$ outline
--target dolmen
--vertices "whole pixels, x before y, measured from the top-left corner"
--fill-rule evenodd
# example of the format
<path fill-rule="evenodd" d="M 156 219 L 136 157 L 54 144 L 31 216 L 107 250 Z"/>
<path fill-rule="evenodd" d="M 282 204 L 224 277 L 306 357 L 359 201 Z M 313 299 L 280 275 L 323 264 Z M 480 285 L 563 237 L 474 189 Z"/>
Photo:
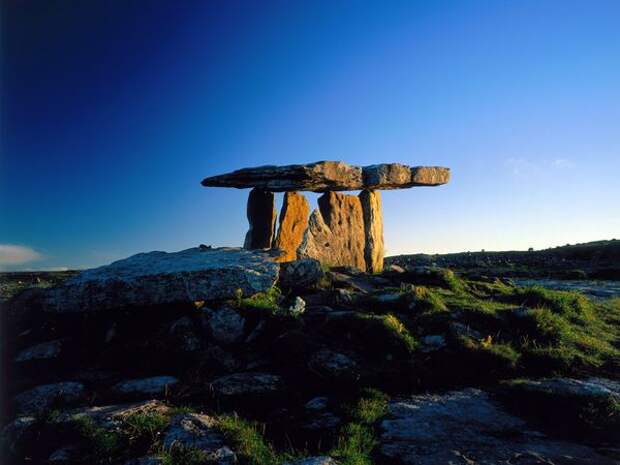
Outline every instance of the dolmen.
<path fill-rule="evenodd" d="M 202 186 L 214 187 L 251 188 L 247 206 L 249 229 L 245 238 L 244 249 L 280 249 L 279 261 L 285 262 L 303 258 L 314 258 L 329 266 L 349 266 L 365 272 L 375 273 L 382 271 L 384 254 L 383 221 L 380 190 L 403 189 L 421 186 L 435 186 L 446 184 L 450 178 L 450 168 L 430 166 L 409 166 L 397 163 L 379 164 L 362 167 L 352 165 L 339 161 L 320 161 L 315 163 L 280 166 L 264 166 L 242 169 L 221 175 L 204 178 Z M 308 200 L 298 191 L 307 191 L 323 193 L 318 200 L 318 208 L 311 212 Z M 285 192 L 278 228 L 274 192 Z M 357 195 L 342 194 L 337 191 L 362 191 Z"/>

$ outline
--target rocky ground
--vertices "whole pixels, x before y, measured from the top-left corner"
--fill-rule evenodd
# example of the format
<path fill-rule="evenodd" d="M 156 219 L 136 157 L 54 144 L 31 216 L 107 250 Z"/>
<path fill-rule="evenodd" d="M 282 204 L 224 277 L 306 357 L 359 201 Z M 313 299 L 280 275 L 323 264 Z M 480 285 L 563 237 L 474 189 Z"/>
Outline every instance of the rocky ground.
<path fill-rule="evenodd" d="M 502 251 L 494 252 L 482 251 L 432 255 L 420 254 L 393 256 L 386 259 L 386 263 L 409 267 L 416 266 L 438 266 L 452 269 L 472 278 L 487 276 L 500 277 L 543 278 L 571 280 L 611 280 L 620 281 L 620 240 L 614 239 L 605 241 L 599 241 L 570 245 L 534 251 Z"/>
<path fill-rule="evenodd" d="M 29 464 L 306 464 L 607 464 L 620 463 L 620 299 L 591 300 L 578 293 L 517 286 L 506 280 L 461 278 L 448 270 L 434 267 L 393 266 L 381 274 L 370 275 L 347 269 L 328 269 L 311 259 L 283 265 L 274 283 L 261 278 L 262 292 L 249 291 L 246 280 L 230 296 L 210 290 L 218 298 L 162 303 L 176 288 L 160 294 L 158 304 L 97 307 L 97 296 L 104 292 L 135 299 L 134 284 L 74 281 L 61 292 L 29 290 L 2 304 L 4 358 L 2 463 Z M 209 280 L 222 279 L 219 289 L 230 288 L 232 278 L 210 269 Z M 86 305 L 76 305 L 75 295 L 94 290 Z M 66 311 L 49 303 L 50 295 L 67 304 Z"/>

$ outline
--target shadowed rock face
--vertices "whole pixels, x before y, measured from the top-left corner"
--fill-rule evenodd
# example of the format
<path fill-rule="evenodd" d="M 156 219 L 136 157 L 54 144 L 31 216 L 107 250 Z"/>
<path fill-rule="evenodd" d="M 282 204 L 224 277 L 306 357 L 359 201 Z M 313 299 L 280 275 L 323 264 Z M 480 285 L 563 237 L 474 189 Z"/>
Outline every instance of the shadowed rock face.
<path fill-rule="evenodd" d="M 450 169 L 442 167 L 411 167 L 399 164 L 384 164 L 372 165 L 364 168 L 337 161 L 321 161 L 304 165 L 264 166 L 252 168 L 246 168 L 222 175 L 205 178 L 202 182 L 203 186 L 219 187 L 256 188 L 277 192 L 282 191 L 313 191 L 318 192 L 360 190 L 367 188 L 378 189 L 390 189 L 407 188 L 417 186 L 434 186 L 447 183 L 450 178 Z"/>
<path fill-rule="evenodd" d="M 277 248 L 281 249 L 285 253 L 280 257 L 280 261 L 287 262 L 297 259 L 297 250 L 303 240 L 303 236 L 308 224 L 308 218 L 310 210 L 309 204 L 307 200 L 303 195 L 296 192 L 286 192 L 284 198 L 280 216 L 280 223 L 278 233 L 274 245 Z"/>
<path fill-rule="evenodd" d="M 249 194 L 247 206 L 247 216 L 249 224 L 249 229 L 245 236 L 244 248 L 249 249 L 259 249 L 270 248 L 274 239 L 276 224 L 276 211 L 275 206 L 274 193 L 255 188 Z"/>
<path fill-rule="evenodd" d="M 364 253 L 365 238 L 363 214 L 360 199 L 356 196 L 329 192 L 318 198 L 319 209 L 313 211 L 310 217 L 308 228 L 305 233 L 303 241 L 298 250 L 298 257 L 313 258 L 331 266 L 352 266 L 364 271 L 366 267 Z"/>

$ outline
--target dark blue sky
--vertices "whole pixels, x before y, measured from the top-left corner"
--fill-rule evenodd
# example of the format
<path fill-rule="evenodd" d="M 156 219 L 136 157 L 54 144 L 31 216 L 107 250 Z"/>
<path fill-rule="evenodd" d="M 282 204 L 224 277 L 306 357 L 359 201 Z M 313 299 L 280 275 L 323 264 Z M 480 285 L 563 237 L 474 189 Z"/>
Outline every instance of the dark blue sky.
<path fill-rule="evenodd" d="M 412 164 L 438 164 L 452 167 L 453 183 L 441 188 L 388 192 L 384 195 L 387 253 L 423 252 L 539 247 L 620 236 L 620 136 L 620 1 L 455 1 L 169 2 L 79 1 L 2 2 L 2 136 L 0 158 L 0 268 L 89 267 L 146 250 L 176 250 L 200 244 L 241 245 L 246 228 L 244 191 L 202 188 L 201 178 L 245 166 L 339 159 L 358 164 L 397 161 Z"/>

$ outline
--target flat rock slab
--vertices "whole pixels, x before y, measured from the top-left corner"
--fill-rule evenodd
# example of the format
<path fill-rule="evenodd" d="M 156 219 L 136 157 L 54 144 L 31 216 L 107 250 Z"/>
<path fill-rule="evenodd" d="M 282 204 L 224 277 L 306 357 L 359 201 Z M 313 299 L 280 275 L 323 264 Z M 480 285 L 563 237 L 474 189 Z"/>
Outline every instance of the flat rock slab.
<path fill-rule="evenodd" d="M 485 392 L 477 389 L 466 389 L 442 394 L 417 395 L 405 400 L 390 402 L 388 417 L 380 423 L 382 429 L 380 452 L 390 463 L 413 465 L 437 465 L 452 464 L 475 465 L 516 464 L 572 464 L 576 465 L 593 464 L 602 465 L 616 462 L 597 453 L 594 449 L 569 442 L 552 439 L 537 431 L 531 430 L 523 420 L 508 413 Z"/>
<path fill-rule="evenodd" d="M 269 290 L 278 278 L 279 266 L 275 256 L 268 251 L 253 251 L 235 248 L 192 248 L 174 253 L 158 252 L 141 253 L 105 266 L 85 271 L 67 281 L 61 286 L 44 290 L 40 297 L 43 309 L 50 312 L 60 313 L 85 312 L 135 306 L 145 306 L 184 302 L 208 301 L 232 298 L 239 288 L 245 297 Z"/>
<path fill-rule="evenodd" d="M 370 189 L 398 189 L 419 186 L 435 186 L 447 183 L 450 178 L 450 169 L 443 167 L 428 167 L 420 166 L 412 167 L 396 163 L 372 165 L 365 167 L 360 167 L 337 161 L 320 161 L 315 163 L 293 165 L 277 166 L 272 165 L 241 169 L 230 173 L 205 178 L 202 182 L 202 186 L 219 187 L 250 188 L 258 188 L 274 192 L 291 191 L 312 191 L 316 192 L 357 190 Z"/>

